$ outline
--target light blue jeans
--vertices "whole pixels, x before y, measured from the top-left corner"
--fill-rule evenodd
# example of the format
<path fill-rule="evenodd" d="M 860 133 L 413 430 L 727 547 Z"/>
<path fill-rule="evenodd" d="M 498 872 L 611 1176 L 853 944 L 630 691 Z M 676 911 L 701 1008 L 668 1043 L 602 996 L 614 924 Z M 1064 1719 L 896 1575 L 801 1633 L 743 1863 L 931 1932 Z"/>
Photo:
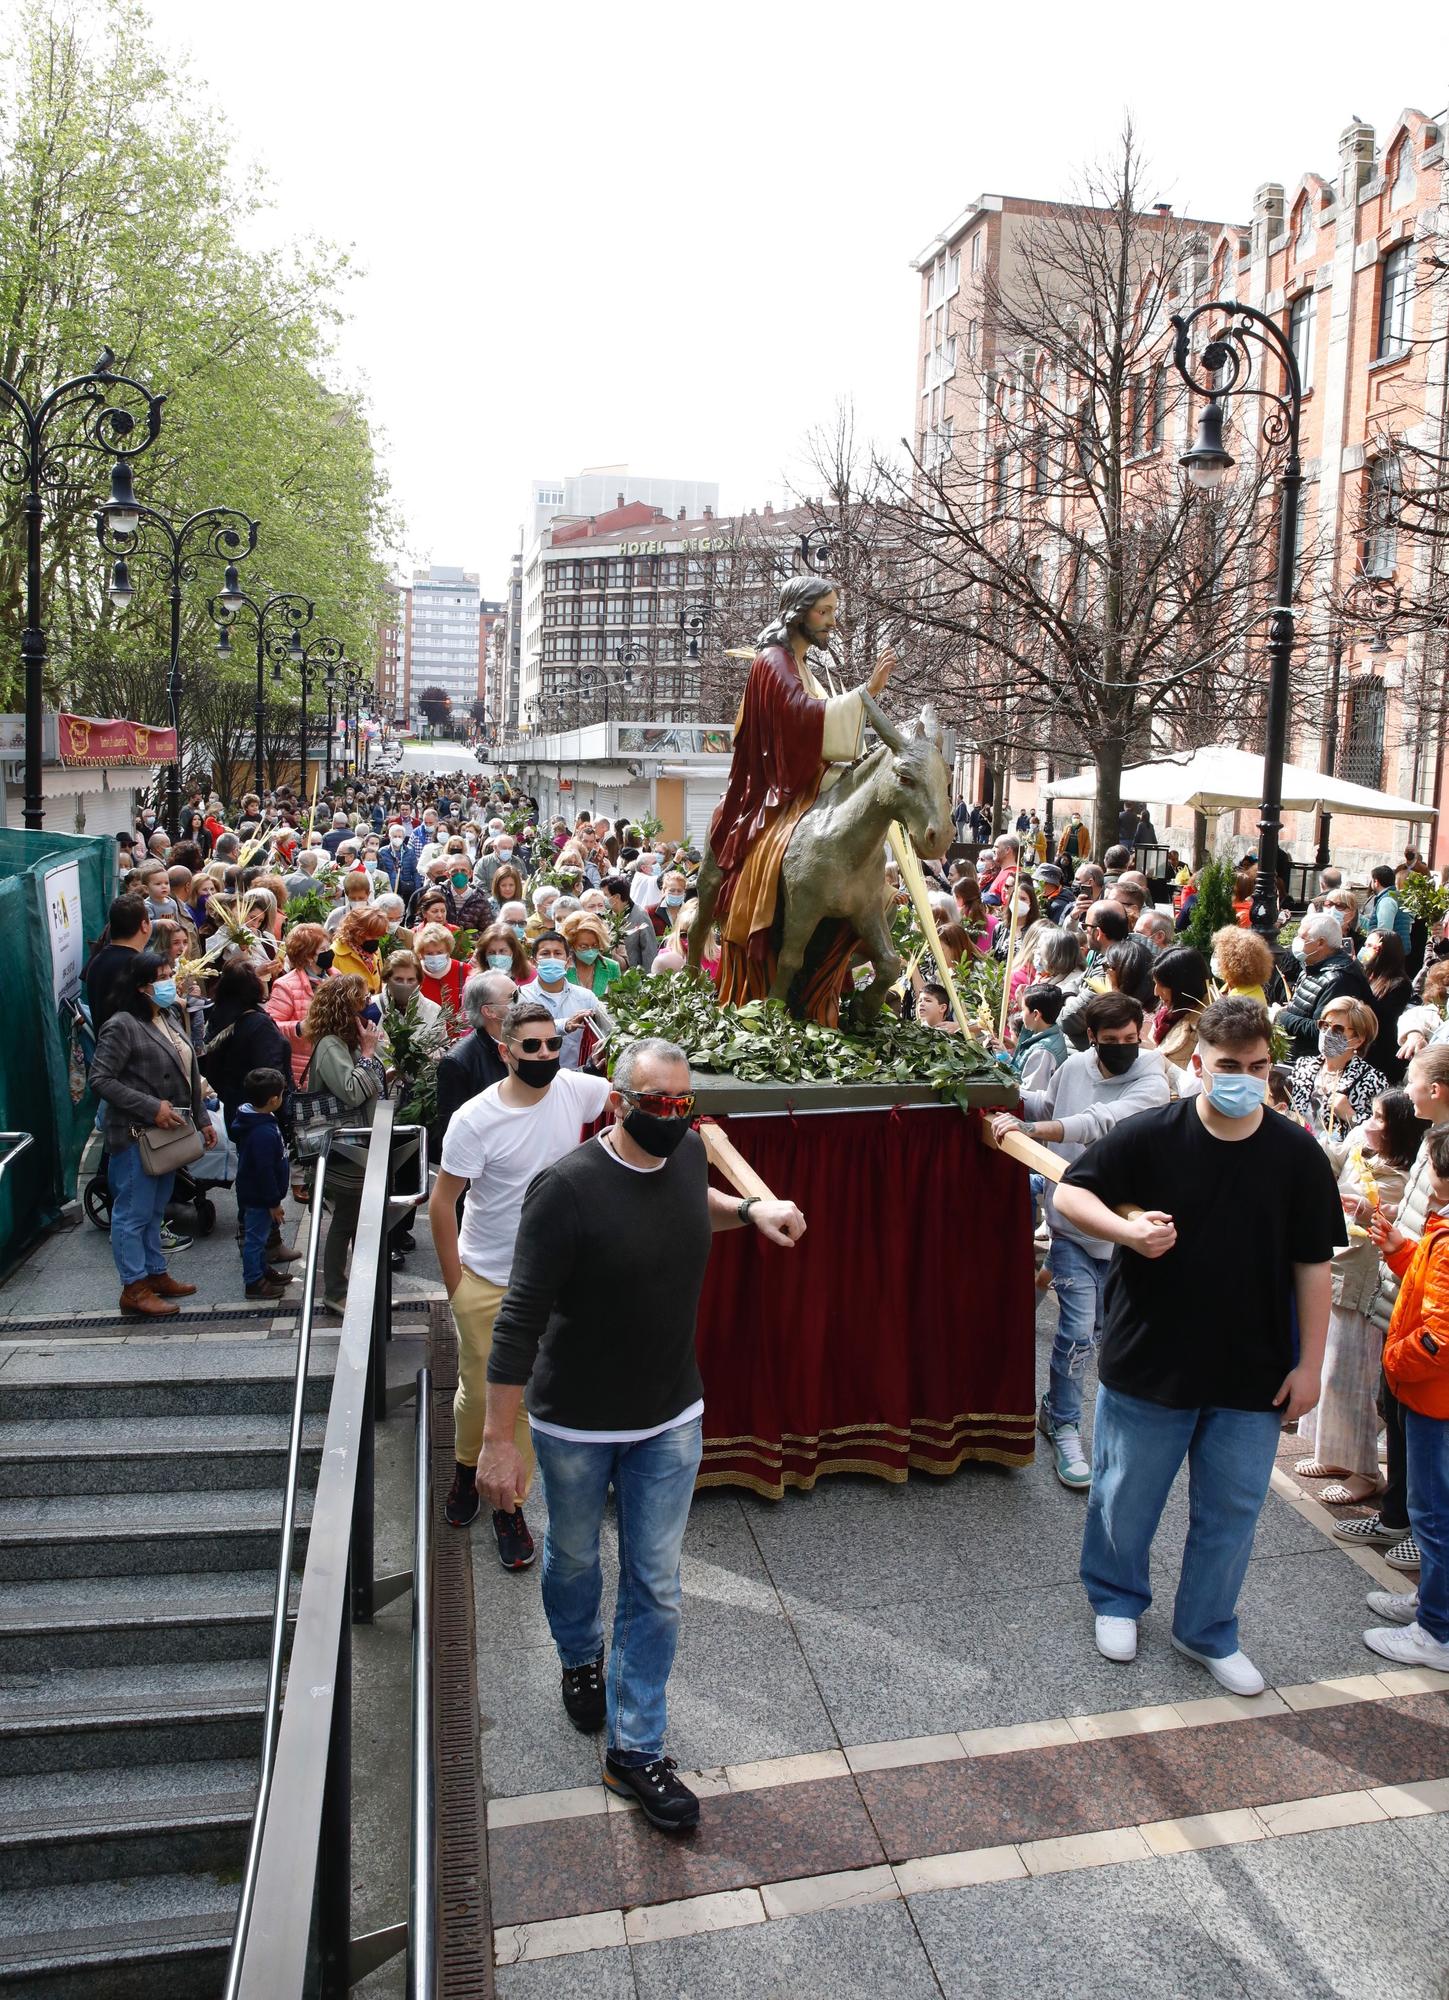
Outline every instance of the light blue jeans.
<path fill-rule="evenodd" d="M 1141 1400 L 1099 1384 L 1094 1416 L 1092 1480 L 1079 1573 L 1095 1614 L 1139 1619 L 1152 1601 L 1149 1571 L 1151 1545 L 1170 1489 L 1185 1457 L 1189 1466 L 1189 1526 L 1174 1606 L 1172 1635 L 1194 1653 L 1221 1659 L 1238 1650 L 1237 1599 L 1252 1550 L 1255 1528 L 1269 1486 L 1282 1422 L 1279 1412 L 1210 1407 L 1179 1409 Z"/>
<path fill-rule="evenodd" d="M 1068 1238 L 1053 1234 L 1048 1259 L 1058 1300 L 1058 1323 L 1049 1364 L 1049 1382 L 1044 1404 L 1050 1425 L 1080 1428 L 1082 1413 L 1082 1384 L 1089 1360 L 1100 1339 L 1103 1322 L 1103 1297 L 1111 1259 L 1093 1257 Z"/>
<path fill-rule="evenodd" d="M 174 1184 L 175 1172 L 153 1178 L 143 1171 L 139 1141 L 108 1155 L 109 1183 L 112 1197 L 110 1237 L 114 1260 L 124 1288 L 147 1276 L 163 1275 L 167 1268 L 159 1231 Z"/>
<path fill-rule="evenodd" d="M 681 1597 L 680 1556 L 702 1449 L 702 1426 L 699 1419 L 634 1444 L 582 1443 L 557 1439 L 535 1430 L 532 1439 L 549 1515 L 543 1555 L 542 1600 L 563 1667 L 588 1665 L 602 1654 L 600 1532 L 608 1489 L 614 1487 L 620 1563 L 619 1583 L 607 1677 L 607 1743 L 619 1763 L 641 1766 L 662 1757 L 666 1726 L 666 1687 L 677 1645 Z"/>
<path fill-rule="evenodd" d="M 1417 1623 L 1434 1638 L 1449 1642 L 1449 1420 L 1424 1415 L 1404 1406 L 1404 1419 L 1407 1454 L 1408 1507 L 1411 1529 L 1422 1556 L 1418 1588 Z"/>

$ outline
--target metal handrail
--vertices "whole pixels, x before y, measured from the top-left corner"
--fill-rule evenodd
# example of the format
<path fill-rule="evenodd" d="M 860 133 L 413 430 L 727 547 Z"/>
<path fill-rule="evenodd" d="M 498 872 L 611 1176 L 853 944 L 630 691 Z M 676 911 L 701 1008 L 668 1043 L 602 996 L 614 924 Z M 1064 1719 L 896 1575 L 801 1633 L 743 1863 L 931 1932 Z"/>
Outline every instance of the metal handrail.
<path fill-rule="evenodd" d="M 407 1980 L 408 2000 L 433 2000 L 436 1985 L 437 1903 L 435 1820 L 436 1777 L 432 1731 L 433 1679 L 429 1638 L 432 1619 L 432 1523 L 430 1497 L 432 1438 L 432 1376 L 426 1365 L 416 1374 L 416 1407 L 412 1651 L 412 1779 Z"/>
<path fill-rule="evenodd" d="M 257 1801 L 254 1810 L 224 1988 L 224 2000 L 236 2000 L 253 1908 L 280 1723 L 281 1685 L 289 1608 L 296 1505 L 314 1310 L 314 1286 L 321 1232 L 327 1157 L 325 1150 L 317 1159 L 311 1194 L 293 1401 L 284 1492 L 283 1523 L 272 1624 Z"/>
<path fill-rule="evenodd" d="M 34 1144 L 34 1134 L 18 1131 L 0 1131 L 0 1146 L 4 1146 L 8 1142 L 14 1142 L 0 1159 L 0 1180 L 13 1162 Z"/>
<path fill-rule="evenodd" d="M 350 1848 L 347 1787 L 350 1764 L 351 1621 L 371 1614 L 373 1584 L 370 1554 L 374 1339 L 391 1288 L 385 1251 L 395 1105 L 378 1100 L 371 1126 L 359 1214 L 287 1680 L 268 1780 L 271 1789 L 257 1801 L 260 1832 L 256 1865 L 248 1874 L 245 1923 L 239 1919 L 225 1993 L 227 2000 L 292 2000 L 306 1989 L 314 1884 L 321 1906 L 322 1992 L 343 1993 L 349 1982 Z M 354 1539 L 363 1575 L 351 1589 Z M 299 1401 L 294 1409 L 293 1456 L 300 1444 Z"/>

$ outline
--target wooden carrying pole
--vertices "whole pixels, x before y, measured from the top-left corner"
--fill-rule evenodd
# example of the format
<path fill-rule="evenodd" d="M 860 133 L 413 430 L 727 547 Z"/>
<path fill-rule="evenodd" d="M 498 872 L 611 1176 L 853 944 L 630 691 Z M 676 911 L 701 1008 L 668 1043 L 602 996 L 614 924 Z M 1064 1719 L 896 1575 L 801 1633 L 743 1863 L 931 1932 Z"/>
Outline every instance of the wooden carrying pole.
<path fill-rule="evenodd" d="M 972 1033 L 971 1024 L 946 961 L 919 858 L 908 835 L 899 823 L 893 822 L 888 833 L 888 840 L 897 863 L 903 884 L 911 896 L 918 920 L 946 989 L 953 1013 L 961 1033 L 969 1039 Z"/>
<path fill-rule="evenodd" d="M 1010 1131 L 999 1139 L 991 1126 L 989 1114 L 984 1114 L 982 1129 L 986 1144 L 1054 1183 L 1060 1182 L 1066 1171 L 1067 1163 L 1041 1143 L 1018 1131 Z M 1130 1220 L 1145 1212 L 1138 1204 L 1119 1205 L 1114 1212 Z"/>
<path fill-rule="evenodd" d="M 776 1199 L 768 1186 L 738 1151 L 720 1126 L 712 1121 L 704 1120 L 697 1127 L 711 1164 L 740 1196 L 770 1201 Z"/>

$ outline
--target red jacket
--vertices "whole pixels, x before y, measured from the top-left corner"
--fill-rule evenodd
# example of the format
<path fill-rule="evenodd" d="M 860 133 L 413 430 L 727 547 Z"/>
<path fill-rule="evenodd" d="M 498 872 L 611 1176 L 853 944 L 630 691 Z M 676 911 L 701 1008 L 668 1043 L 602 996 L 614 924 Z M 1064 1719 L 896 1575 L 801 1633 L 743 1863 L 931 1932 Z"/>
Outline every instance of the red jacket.
<path fill-rule="evenodd" d="M 1422 1415 L 1449 1420 L 1449 1225 L 1443 1215 L 1430 1215 L 1418 1243 L 1407 1243 L 1386 1260 L 1402 1281 L 1386 1336 L 1383 1365 L 1390 1388 L 1401 1403 Z"/>

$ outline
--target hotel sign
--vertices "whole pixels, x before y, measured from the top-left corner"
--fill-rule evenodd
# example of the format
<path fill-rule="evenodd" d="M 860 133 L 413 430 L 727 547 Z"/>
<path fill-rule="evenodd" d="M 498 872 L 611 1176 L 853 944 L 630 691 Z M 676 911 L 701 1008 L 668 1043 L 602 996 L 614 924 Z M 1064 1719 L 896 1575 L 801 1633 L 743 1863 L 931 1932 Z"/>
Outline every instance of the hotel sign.
<path fill-rule="evenodd" d="M 621 556 L 630 556 L 664 554 L 711 554 L 745 548 L 746 544 L 743 538 L 726 536 L 700 538 L 683 542 L 660 540 L 641 540 L 622 543 L 616 553 Z"/>

